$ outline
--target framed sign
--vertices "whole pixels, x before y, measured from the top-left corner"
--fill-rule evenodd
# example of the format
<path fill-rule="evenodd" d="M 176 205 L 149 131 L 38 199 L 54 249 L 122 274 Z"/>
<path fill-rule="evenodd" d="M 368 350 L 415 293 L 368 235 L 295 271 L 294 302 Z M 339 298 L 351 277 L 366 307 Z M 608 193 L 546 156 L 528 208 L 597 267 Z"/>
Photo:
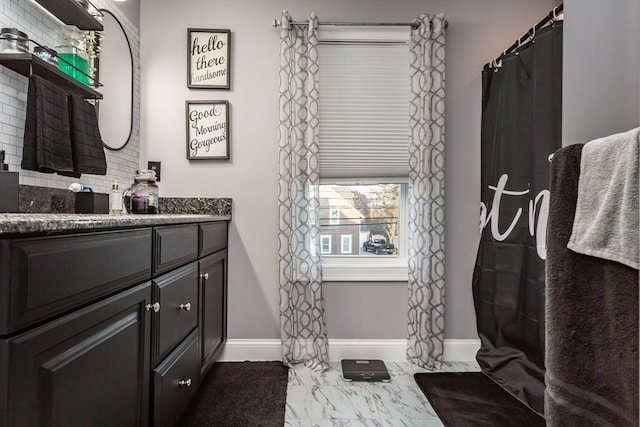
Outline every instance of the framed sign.
<path fill-rule="evenodd" d="M 187 159 L 191 160 L 204 159 L 229 159 L 229 105 L 228 101 L 186 101 L 186 116 L 187 128 L 186 132 L 187 140 Z"/>
<path fill-rule="evenodd" d="M 187 86 L 191 88 L 230 89 L 230 49 L 231 35 L 230 30 L 200 29 L 188 28 L 188 56 L 187 60 L 188 70 L 188 76 Z"/>

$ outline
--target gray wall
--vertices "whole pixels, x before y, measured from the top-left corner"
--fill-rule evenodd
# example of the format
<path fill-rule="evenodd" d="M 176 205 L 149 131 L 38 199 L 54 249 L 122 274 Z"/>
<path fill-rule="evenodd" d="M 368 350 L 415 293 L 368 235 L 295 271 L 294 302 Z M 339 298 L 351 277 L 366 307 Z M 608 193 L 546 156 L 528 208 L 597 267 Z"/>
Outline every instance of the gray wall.
<path fill-rule="evenodd" d="M 138 29 L 140 24 L 140 0 L 127 0 L 125 1 L 114 1 L 114 5 L 116 5 Z"/>
<path fill-rule="evenodd" d="M 232 197 L 234 203 L 230 239 L 229 339 L 273 339 L 279 337 L 277 252 L 277 151 L 279 35 L 270 23 L 286 9 L 299 21 L 315 10 L 321 21 L 408 22 L 421 13 L 444 13 L 449 22 L 447 37 L 446 164 L 447 197 L 446 214 L 447 338 L 462 339 L 477 338 L 471 290 L 471 280 L 478 240 L 479 207 L 481 68 L 550 11 L 558 2 L 550 0 L 397 0 L 393 2 L 382 0 L 219 0 L 141 0 L 142 140 L 141 164 L 146 165 L 147 160 L 161 161 L 163 174 L 160 191 L 163 196 Z M 407 283 L 327 283 L 326 288 L 326 306 L 329 337 L 347 339 L 406 338 Z M 186 86 L 186 35 L 189 27 L 232 30 L 231 90 L 189 90 Z M 185 100 L 229 100 L 231 112 L 230 161 L 187 161 L 185 157 Z"/>
<path fill-rule="evenodd" d="M 600 0 L 567 0 L 564 7 L 565 17 L 563 64 L 563 145 L 570 145 L 576 143 L 585 143 L 593 139 L 628 130 L 639 126 L 640 106 L 637 94 L 640 93 L 640 56 L 638 52 L 638 42 L 640 38 L 640 2 L 636 0 L 619 0 L 608 2 Z"/>

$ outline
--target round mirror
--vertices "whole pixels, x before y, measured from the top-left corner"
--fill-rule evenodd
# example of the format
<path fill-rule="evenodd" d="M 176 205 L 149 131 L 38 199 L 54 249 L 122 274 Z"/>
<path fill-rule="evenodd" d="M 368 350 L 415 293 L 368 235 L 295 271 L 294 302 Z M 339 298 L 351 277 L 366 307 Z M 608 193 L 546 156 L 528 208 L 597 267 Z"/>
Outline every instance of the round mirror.
<path fill-rule="evenodd" d="M 100 9 L 103 15 L 103 36 L 101 52 L 96 68 L 98 80 L 102 85 L 96 89 L 103 95 L 103 99 L 98 102 L 98 118 L 100 131 L 105 147 L 112 150 L 119 150 L 125 147 L 131 137 L 133 125 L 133 57 L 130 44 L 123 27 L 119 20 L 109 11 L 105 9 Z"/>

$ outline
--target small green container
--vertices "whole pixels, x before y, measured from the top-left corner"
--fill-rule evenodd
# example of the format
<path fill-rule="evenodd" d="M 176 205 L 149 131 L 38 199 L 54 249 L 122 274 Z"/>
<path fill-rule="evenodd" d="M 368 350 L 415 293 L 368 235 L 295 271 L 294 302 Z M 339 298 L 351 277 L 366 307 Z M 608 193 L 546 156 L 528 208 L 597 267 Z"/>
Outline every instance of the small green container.
<path fill-rule="evenodd" d="M 86 85 L 90 85 L 89 70 L 89 66 L 86 52 L 80 46 L 78 40 L 67 39 L 65 45 L 55 47 L 58 53 L 58 66 L 59 70 Z"/>

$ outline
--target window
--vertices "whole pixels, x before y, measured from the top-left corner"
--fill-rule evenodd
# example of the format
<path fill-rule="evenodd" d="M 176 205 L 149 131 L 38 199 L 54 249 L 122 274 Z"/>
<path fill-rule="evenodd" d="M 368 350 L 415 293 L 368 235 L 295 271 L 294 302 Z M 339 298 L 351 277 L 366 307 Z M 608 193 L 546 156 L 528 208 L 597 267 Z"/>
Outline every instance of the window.
<path fill-rule="evenodd" d="M 407 276 L 407 251 L 406 222 L 407 184 L 391 183 L 389 184 L 324 184 L 320 186 L 321 253 L 323 254 L 323 281 L 339 280 L 404 281 Z M 331 224 L 329 205 L 340 206 L 341 220 L 339 225 Z M 331 252 L 331 240 L 334 236 L 342 244 L 335 254 Z"/>
<path fill-rule="evenodd" d="M 352 250 L 352 235 L 341 235 L 341 253 L 344 254 L 351 254 Z"/>
<path fill-rule="evenodd" d="M 331 254 L 331 236 L 329 235 L 321 235 L 321 254 Z"/>
<path fill-rule="evenodd" d="M 341 245 L 333 253 L 325 252 L 323 243 L 323 280 L 401 281 L 407 281 L 406 214 L 408 163 L 410 78 L 409 73 L 409 27 L 320 26 L 319 85 L 320 206 L 321 235 L 330 239 L 332 235 Z"/>
<path fill-rule="evenodd" d="M 338 208 L 330 208 L 330 224 L 335 225 L 339 224 L 340 220 L 340 209 Z"/>

